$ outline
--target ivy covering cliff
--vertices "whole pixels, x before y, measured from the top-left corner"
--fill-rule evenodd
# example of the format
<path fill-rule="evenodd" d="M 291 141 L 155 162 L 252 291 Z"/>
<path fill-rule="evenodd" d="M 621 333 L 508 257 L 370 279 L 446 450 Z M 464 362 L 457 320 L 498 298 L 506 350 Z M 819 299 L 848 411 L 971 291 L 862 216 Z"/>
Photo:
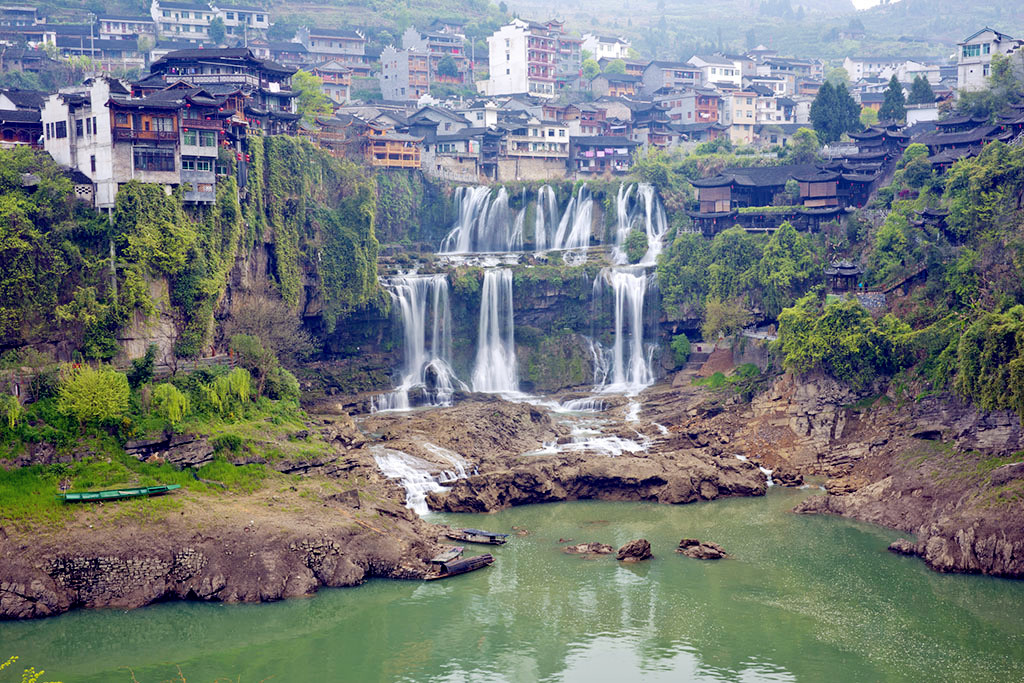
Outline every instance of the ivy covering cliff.
<path fill-rule="evenodd" d="M 121 187 L 110 221 L 74 198 L 72 183 L 46 154 L 25 148 L 0 151 L 0 290 L 0 349 L 45 344 L 92 359 L 112 359 L 119 351 L 118 336 L 137 315 L 152 319 L 160 309 L 172 317 L 177 333 L 174 352 L 181 357 L 197 356 L 212 338 L 214 311 L 227 286 L 230 271 L 242 259 L 264 245 L 272 255 L 272 288 L 299 315 L 310 298 L 319 297 L 324 328 L 330 332 L 344 314 L 379 298 L 376 264 L 378 246 L 374 229 L 377 205 L 375 181 L 353 162 L 340 160 L 295 137 L 252 138 L 249 143 L 248 185 L 241 194 L 233 174 L 218 179 L 215 202 L 203 207 L 186 206 L 180 190 L 168 196 L 160 186 L 130 182 Z M 168 282 L 169 301 L 153 300 L 155 282 Z"/>

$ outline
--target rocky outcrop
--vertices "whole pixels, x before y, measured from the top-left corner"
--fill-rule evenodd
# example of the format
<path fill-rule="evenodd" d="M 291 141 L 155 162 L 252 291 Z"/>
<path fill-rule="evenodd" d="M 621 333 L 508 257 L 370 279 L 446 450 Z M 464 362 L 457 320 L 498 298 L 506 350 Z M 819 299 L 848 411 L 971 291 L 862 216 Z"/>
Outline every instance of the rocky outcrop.
<path fill-rule="evenodd" d="M 651 558 L 652 556 L 650 543 L 645 539 L 637 539 L 628 542 L 619 549 L 616 556 L 616 560 L 627 562 L 637 562 L 646 560 Z"/>
<path fill-rule="evenodd" d="M 680 542 L 676 552 L 687 556 L 694 559 L 707 560 L 722 559 L 728 556 L 723 547 L 713 542 L 702 542 L 696 539 L 691 539 L 683 538 Z"/>
<path fill-rule="evenodd" d="M 984 455 L 955 453 L 932 449 L 909 457 L 899 455 L 865 464 L 841 485 L 828 487 L 830 494 L 806 499 L 794 511 L 801 513 L 828 513 L 841 515 L 912 533 L 918 540 L 915 544 L 901 538 L 891 549 L 920 557 L 932 568 L 939 571 L 979 573 L 1024 579 L 1024 504 L 1020 501 L 1024 488 L 1024 468 L 1012 463 L 989 471 Z"/>
<path fill-rule="evenodd" d="M 189 508 L 189 515 L 175 516 L 157 525 L 134 523 L 70 529 L 50 537 L 25 538 L 0 536 L 0 619 L 21 619 L 54 615 L 75 608 L 111 607 L 125 610 L 164 600 L 179 599 L 230 602 L 258 602 L 308 595 L 325 586 L 352 586 L 372 577 L 421 579 L 435 548 L 436 530 L 399 505 L 362 502 L 359 524 L 350 510 L 352 492 L 311 506 L 301 514 L 264 512 L 219 505 L 208 511 Z M 261 505 L 274 505 L 274 495 Z M 388 520 L 376 521 L 374 512 Z"/>
<path fill-rule="evenodd" d="M 614 552 L 614 548 L 610 545 L 593 542 L 588 543 L 581 543 L 576 545 L 564 546 L 563 551 L 568 554 L 579 554 L 583 555 L 604 554 L 609 554 Z"/>
<path fill-rule="evenodd" d="M 457 481 L 446 491 L 428 495 L 428 505 L 433 509 L 455 512 L 488 512 L 523 504 L 591 499 L 623 501 L 648 501 L 677 504 L 730 496 L 763 495 L 766 490 L 766 477 L 752 464 L 731 458 L 716 458 L 698 451 L 661 454 L 657 457 L 632 457 L 574 456 L 521 458 L 511 466 Z"/>

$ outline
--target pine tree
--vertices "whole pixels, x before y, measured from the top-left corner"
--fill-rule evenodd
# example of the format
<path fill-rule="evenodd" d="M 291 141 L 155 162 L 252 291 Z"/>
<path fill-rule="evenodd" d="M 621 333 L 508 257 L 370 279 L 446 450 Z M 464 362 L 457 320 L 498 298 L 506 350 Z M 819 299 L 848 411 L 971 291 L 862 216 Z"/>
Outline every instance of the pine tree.
<path fill-rule="evenodd" d="M 914 80 L 910 92 L 908 100 L 908 104 L 933 104 L 935 101 L 935 95 L 929 82 L 925 77 L 918 75 Z"/>
<path fill-rule="evenodd" d="M 893 75 L 884 94 L 884 100 L 879 112 L 879 116 L 880 120 L 885 120 L 904 121 L 906 116 L 905 101 L 902 87 L 895 75 Z"/>
<path fill-rule="evenodd" d="M 849 93 L 845 83 L 834 85 L 827 81 L 821 87 L 816 98 L 812 103 L 810 114 L 811 122 L 821 141 L 825 143 L 829 143 L 839 139 L 843 133 L 855 131 L 860 129 L 860 109 Z"/>

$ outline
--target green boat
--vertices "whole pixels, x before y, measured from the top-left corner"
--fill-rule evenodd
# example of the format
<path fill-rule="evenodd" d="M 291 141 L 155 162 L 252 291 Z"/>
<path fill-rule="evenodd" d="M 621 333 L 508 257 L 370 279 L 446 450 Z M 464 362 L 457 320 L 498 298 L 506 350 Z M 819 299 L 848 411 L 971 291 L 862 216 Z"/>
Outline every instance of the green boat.
<path fill-rule="evenodd" d="M 78 492 L 61 494 L 56 497 L 66 502 L 98 502 L 161 495 L 181 487 L 177 484 L 143 487 L 137 487 L 88 492 Z"/>

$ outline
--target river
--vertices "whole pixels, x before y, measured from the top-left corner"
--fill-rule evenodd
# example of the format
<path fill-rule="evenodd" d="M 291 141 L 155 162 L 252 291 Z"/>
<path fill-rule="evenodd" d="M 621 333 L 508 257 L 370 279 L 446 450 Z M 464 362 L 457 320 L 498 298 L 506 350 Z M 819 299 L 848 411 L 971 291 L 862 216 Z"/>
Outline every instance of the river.
<path fill-rule="evenodd" d="M 63 683 L 131 681 L 131 669 L 139 683 L 176 680 L 178 666 L 189 683 L 230 681 L 685 681 L 1024 680 L 1024 582 L 932 573 L 918 560 L 889 554 L 885 548 L 897 533 L 839 518 L 793 515 L 788 512 L 808 492 L 773 488 L 765 498 L 736 499 L 681 506 L 631 503 L 584 502 L 528 506 L 489 515 L 430 515 L 431 520 L 508 532 L 515 526 L 531 531 L 492 551 L 498 560 L 492 567 L 448 580 L 425 583 L 374 580 L 359 588 L 324 590 L 314 597 L 260 605 L 169 603 L 132 611 L 79 611 L 41 621 L 0 623 L 0 660 L 13 653 Z M 609 555 L 591 559 L 563 554 L 560 539 L 606 542 L 616 547 L 638 536 L 651 541 L 654 560 L 625 566 Z M 674 547 L 683 536 L 719 542 L 735 559 L 704 563 L 675 554 Z"/>

